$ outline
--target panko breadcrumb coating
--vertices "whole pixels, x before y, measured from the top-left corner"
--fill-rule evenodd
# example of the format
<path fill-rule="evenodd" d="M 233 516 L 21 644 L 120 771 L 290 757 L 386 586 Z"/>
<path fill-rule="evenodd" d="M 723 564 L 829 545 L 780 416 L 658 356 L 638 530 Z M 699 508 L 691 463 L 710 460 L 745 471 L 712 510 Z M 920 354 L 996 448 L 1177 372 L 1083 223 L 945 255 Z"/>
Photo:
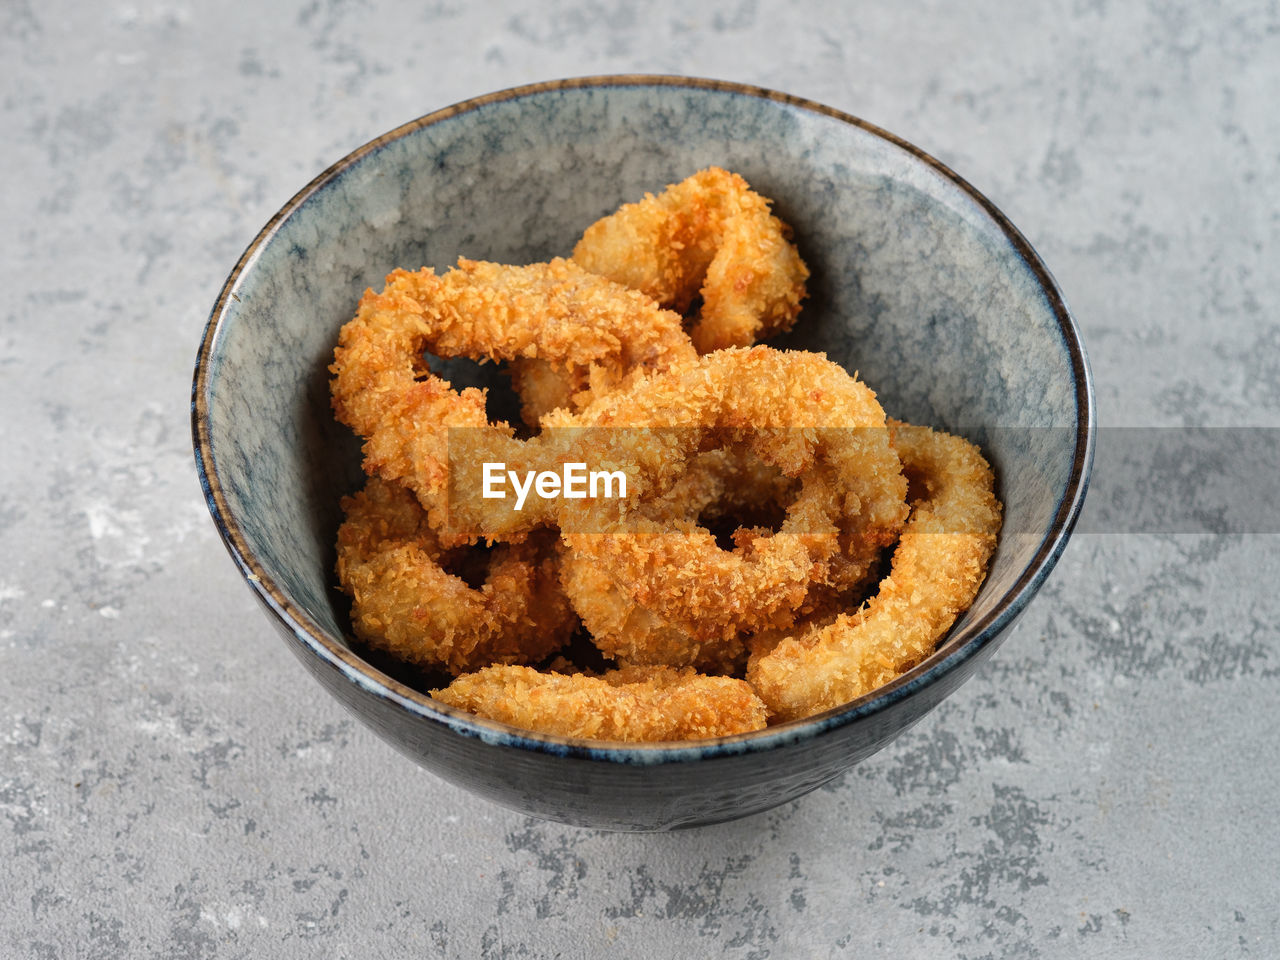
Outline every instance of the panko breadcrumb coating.
<path fill-rule="evenodd" d="M 891 573 L 881 582 L 878 593 L 861 610 L 837 617 L 834 622 L 754 651 L 746 677 L 769 707 L 771 720 L 788 720 L 812 715 L 842 705 L 883 685 L 928 656 L 959 615 L 971 605 L 984 579 L 1001 521 L 1001 505 L 995 497 L 992 470 L 977 448 L 963 439 L 922 427 L 891 423 L 893 442 L 914 485 L 923 489 L 893 555 Z"/>
<path fill-rule="evenodd" d="M 689 668 L 681 670 L 668 667 L 632 667 L 607 672 L 598 677 L 579 674 L 544 673 L 524 666 L 493 666 L 457 678 L 446 689 L 430 691 L 432 696 L 443 703 L 517 727 L 548 734 L 585 739 L 640 742 L 673 741 L 727 736 L 765 728 L 765 708 L 746 683 L 732 678 L 704 676 Z"/>
<path fill-rule="evenodd" d="M 442 357 L 545 362 L 545 377 L 562 369 L 570 380 L 584 379 L 590 390 L 612 389 L 643 373 L 695 355 L 677 315 L 658 308 L 649 298 L 591 273 L 564 259 L 526 266 L 510 266 L 460 259 L 458 267 L 438 276 L 428 268 L 412 273 L 398 269 L 388 275 L 384 292 L 365 291 L 354 319 L 342 328 L 331 368 L 333 405 L 337 418 L 364 437 L 365 472 L 407 484 L 431 514 L 432 528 L 445 537 L 459 529 L 458 540 L 472 539 L 488 518 L 449 517 L 447 509 L 451 429 L 476 447 L 467 462 L 520 462 L 530 453 L 506 423 L 489 424 L 483 391 L 472 388 L 459 392 L 425 368 L 423 350 Z M 505 510 L 500 516 L 509 526 L 482 531 L 503 538 L 522 534 L 547 520 L 533 508 L 525 517 Z"/>
<path fill-rule="evenodd" d="M 614 429 L 586 431 L 580 442 L 601 444 L 611 460 L 624 461 L 626 440 L 680 427 L 673 440 L 690 460 L 700 447 L 728 435 L 788 477 L 800 477 L 800 490 L 777 533 L 767 536 L 744 535 L 734 551 L 723 550 L 708 529 L 697 525 L 697 513 L 672 516 L 665 500 L 656 515 L 637 504 L 620 525 L 560 529 L 566 551 L 564 585 L 600 650 L 630 663 L 720 666 L 739 660 L 746 633 L 791 625 L 814 582 L 824 582 L 833 559 L 843 569 L 860 561 L 864 571 L 898 535 L 906 516 L 906 484 L 897 454 L 891 448 L 883 411 L 870 389 L 820 354 L 757 348 L 720 350 L 605 396 L 577 416 L 549 416 L 547 424 Z M 857 548 L 837 557 L 843 545 Z"/>
<path fill-rule="evenodd" d="M 462 547 L 446 552 L 427 523 L 426 513 L 410 492 L 397 485 L 371 477 L 364 490 L 342 502 L 347 518 L 339 529 L 337 570 L 342 588 L 352 597 L 352 626 L 357 637 L 408 662 L 445 669 L 454 674 L 495 663 L 536 663 L 561 647 L 575 631 L 578 622 L 560 586 L 554 545 L 535 539 L 495 548 L 488 557 L 484 584 L 476 589 L 444 569 L 447 562 L 467 559 L 458 555 L 478 548 Z"/>
<path fill-rule="evenodd" d="M 745 346 L 793 326 L 805 293 L 808 270 L 790 239 L 790 229 L 770 212 L 770 202 L 753 191 L 741 176 L 712 166 L 661 192 L 625 206 L 589 226 L 573 250 L 573 259 L 587 270 L 614 279 L 683 314 L 699 294 L 703 304 L 690 333 L 700 354 L 731 346 Z"/>
<path fill-rule="evenodd" d="M 869 388 L 821 354 L 750 347 L 756 340 L 791 328 L 806 292 L 807 270 L 784 225 L 740 176 L 713 166 L 590 225 L 568 259 L 517 267 L 462 259 L 453 270 L 392 271 L 381 294 L 366 290 L 353 320 L 343 327 L 331 370 L 335 414 L 363 437 L 367 488 L 342 503 L 347 516 L 338 537 L 338 572 L 358 637 L 407 661 L 451 672 L 457 679 L 430 694 L 442 703 L 529 730 L 590 740 L 665 742 L 733 735 L 836 708 L 882 685 L 927 657 L 980 590 L 1001 523 L 990 467 L 973 445 L 949 435 L 889 421 Z M 427 367 L 423 354 L 506 362 L 531 438 L 488 420 L 484 390 L 457 390 Z M 621 495 L 570 489 L 569 469 L 617 482 Z M 598 650 L 579 644 L 555 658 L 580 624 Z M 496 545 L 489 553 L 465 545 L 482 538 Z"/>

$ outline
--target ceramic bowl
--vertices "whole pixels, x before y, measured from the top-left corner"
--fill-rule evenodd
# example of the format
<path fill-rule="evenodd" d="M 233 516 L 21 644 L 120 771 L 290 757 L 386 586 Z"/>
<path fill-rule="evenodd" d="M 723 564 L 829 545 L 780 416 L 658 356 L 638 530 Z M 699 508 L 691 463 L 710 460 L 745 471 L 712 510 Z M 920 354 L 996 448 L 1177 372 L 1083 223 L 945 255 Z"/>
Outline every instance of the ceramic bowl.
<path fill-rule="evenodd" d="M 944 699 L 989 656 L 1056 564 L 1081 507 L 1093 454 L 1093 392 L 1079 332 L 1051 275 L 1020 233 L 989 201 L 942 164 L 892 134 L 832 109 L 767 90 L 689 78 L 624 76 L 549 82 L 488 95 L 416 119 L 351 153 L 307 185 L 266 225 L 233 269 L 216 303 L 199 352 L 191 402 L 196 460 L 210 511 L 232 557 L 283 638 L 321 685 L 404 754 L 453 783 L 533 816 L 610 829 L 657 830 L 738 818 L 800 797 L 881 748 Z M 409 673 L 367 655 L 353 641 L 333 570 L 340 498 L 362 484 L 357 440 L 331 416 L 327 369 L 337 334 L 362 292 L 396 266 L 448 268 L 459 255 L 516 264 L 568 254 L 584 226 L 620 205 L 712 164 L 740 172 L 791 226 L 813 275 L 799 324 L 776 345 L 825 351 L 869 382 L 891 415 L 966 435 L 981 445 L 996 470 L 1006 520 L 997 554 L 977 601 L 930 658 L 881 690 L 823 715 L 747 735 L 689 744 L 630 746 L 538 736 L 434 703 Z"/>

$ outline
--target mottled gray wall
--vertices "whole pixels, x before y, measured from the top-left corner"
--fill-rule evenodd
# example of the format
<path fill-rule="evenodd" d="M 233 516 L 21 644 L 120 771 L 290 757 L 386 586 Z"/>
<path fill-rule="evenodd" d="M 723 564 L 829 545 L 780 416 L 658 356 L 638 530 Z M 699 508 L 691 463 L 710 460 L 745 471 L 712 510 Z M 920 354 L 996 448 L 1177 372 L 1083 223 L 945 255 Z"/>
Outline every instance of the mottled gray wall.
<path fill-rule="evenodd" d="M 633 70 L 692 73 L 769 85 L 865 116 L 936 153 L 1000 204 L 1039 249 L 1068 294 L 1090 347 L 1103 425 L 1280 425 L 1280 277 L 1274 267 L 1280 223 L 1280 12 L 1274 3 L 741 3 L 355 4 L 27 4 L 0 6 L 0 274 L 7 292 L 0 316 L 0 790 L 0 957 L 126 957 L 637 956 L 824 957 L 855 951 L 904 957 L 1267 956 L 1280 952 L 1274 877 L 1280 875 L 1280 661 L 1277 541 L 1250 535 L 1092 535 L 1076 538 L 1042 595 L 988 668 L 898 743 L 826 790 L 760 818 L 677 836 L 603 835 L 527 820 L 448 787 L 395 755 L 321 694 L 264 622 L 218 543 L 196 485 L 186 425 L 190 369 L 203 322 L 227 271 L 266 218 L 313 175 L 368 138 L 426 111 L 506 85 L 561 76 Z"/>

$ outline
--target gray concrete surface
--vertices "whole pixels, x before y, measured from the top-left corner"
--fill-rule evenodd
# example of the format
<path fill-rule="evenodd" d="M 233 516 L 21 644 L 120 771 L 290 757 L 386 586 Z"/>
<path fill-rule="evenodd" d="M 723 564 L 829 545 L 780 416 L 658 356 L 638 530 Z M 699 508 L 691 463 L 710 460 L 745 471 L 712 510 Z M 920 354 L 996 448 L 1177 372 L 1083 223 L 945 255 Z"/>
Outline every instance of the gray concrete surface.
<path fill-rule="evenodd" d="M 1280 956 L 1280 654 L 1277 538 L 1246 534 L 1081 536 L 991 666 L 893 747 L 809 798 L 750 820 L 675 836 L 613 836 L 532 821 L 473 798 L 405 762 L 323 696 L 269 629 L 219 545 L 196 484 L 186 425 L 189 379 L 200 331 L 224 276 L 257 229 L 305 181 L 351 148 L 405 120 L 480 92 L 557 76 L 637 70 L 717 76 L 784 89 L 864 116 L 937 153 L 1001 205 L 1037 246 L 1071 298 L 1092 355 L 1103 425 L 1280 425 L 1280 12 L 1275 3 L 1168 2 L 783 4 L 779 2 L 474 4 L 345 2 L 40 4 L 0 3 L 0 278 L 0 947 L 3 958 L 525 956 L 1235 957 Z"/>

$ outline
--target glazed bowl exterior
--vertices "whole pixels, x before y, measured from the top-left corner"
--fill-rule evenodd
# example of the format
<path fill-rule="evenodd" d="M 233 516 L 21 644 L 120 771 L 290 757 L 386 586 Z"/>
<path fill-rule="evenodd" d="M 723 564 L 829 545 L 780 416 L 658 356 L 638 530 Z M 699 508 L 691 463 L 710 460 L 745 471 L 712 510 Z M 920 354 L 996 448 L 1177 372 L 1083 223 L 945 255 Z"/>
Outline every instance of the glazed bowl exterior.
<path fill-rule="evenodd" d="M 395 747 L 437 775 L 524 813 L 569 823 L 622 830 L 659 830 L 738 818 L 799 797 L 878 750 L 930 711 L 992 653 L 1056 563 L 1080 510 L 1091 464 L 1095 424 L 1091 381 L 1078 330 L 1053 279 L 1024 238 L 988 200 L 936 160 L 879 128 L 820 105 L 759 88 L 688 78 L 626 76 L 556 81 L 495 93 L 416 119 L 355 151 L 308 184 L 262 230 L 232 271 L 213 311 L 197 359 L 191 410 L 197 467 L 212 516 L 232 557 L 284 640 L 326 689 Z M 929 659 L 878 691 L 828 713 L 747 735 L 686 744 L 629 746 L 536 735 L 478 718 L 438 703 L 356 652 L 333 570 L 340 498 L 361 485 L 359 443 L 331 416 L 327 372 L 337 334 L 361 294 L 397 266 L 448 268 L 459 256 L 522 264 L 568 254 L 585 225 L 619 206 L 711 164 L 741 173 L 790 226 L 813 275 L 800 321 L 776 346 L 822 350 L 870 384 L 891 416 L 965 435 L 980 444 L 995 468 L 1006 521 L 990 573 L 976 602 Z"/>

